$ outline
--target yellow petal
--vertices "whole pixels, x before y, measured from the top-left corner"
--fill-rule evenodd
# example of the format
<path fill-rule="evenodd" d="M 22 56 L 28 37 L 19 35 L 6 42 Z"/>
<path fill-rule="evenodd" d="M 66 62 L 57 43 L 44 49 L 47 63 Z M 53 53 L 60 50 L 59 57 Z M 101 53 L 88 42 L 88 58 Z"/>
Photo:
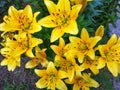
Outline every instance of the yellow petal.
<path fill-rule="evenodd" d="M 78 61 L 81 63 L 83 63 L 84 59 L 84 54 L 80 53 L 78 55 L 77 53 L 78 59 Z"/>
<path fill-rule="evenodd" d="M 57 80 L 56 84 L 56 88 L 58 88 L 60 90 L 67 90 L 67 88 L 65 84 L 62 80 Z"/>
<path fill-rule="evenodd" d="M 55 54 L 59 55 L 60 54 L 59 49 L 59 47 L 55 45 L 52 45 L 50 46 L 53 51 L 55 52 Z"/>
<path fill-rule="evenodd" d="M 23 13 L 26 17 L 30 19 L 31 22 L 33 18 L 32 10 L 30 5 L 27 5 L 24 9 Z"/>
<path fill-rule="evenodd" d="M 56 4 L 55 4 L 50 0 L 44 0 L 44 2 L 50 14 L 52 15 L 54 15 L 52 14 L 57 12 L 57 8 Z"/>
<path fill-rule="evenodd" d="M 113 34 L 110 39 L 109 39 L 107 43 L 109 46 L 110 47 L 116 43 L 117 42 L 117 38 L 116 34 Z"/>
<path fill-rule="evenodd" d="M 34 12 L 34 17 L 32 22 L 30 26 L 30 29 L 28 31 L 29 33 L 33 33 L 37 32 L 41 30 L 41 25 L 38 24 L 36 20 L 36 18 L 40 12 L 36 12 L 35 14 Z"/>
<path fill-rule="evenodd" d="M 35 67 L 40 63 L 38 62 L 37 61 L 33 59 L 33 60 L 28 61 L 25 65 L 25 68 L 33 68 Z"/>
<path fill-rule="evenodd" d="M 41 26 L 37 23 L 32 23 L 30 27 L 31 27 L 28 31 L 29 33 L 33 33 L 32 34 L 37 32 L 41 30 Z"/>
<path fill-rule="evenodd" d="M 8 64 L 8 58 L 7 60 L 6 58 L 2 60 L 0 64 L 2 65 L 0 66 L 4 66 Z"/>
<path fill-rule="evenodd" d="M 91 66 L 90 69 L 95 75 L 99 73 L 99 71 L 96 66 Z"/>
<path fill-rule="evenodd" d="M 92 37 L 88 40 L 90 40 L 90 44 L 89 48 L 93 48 L 98 42 L 99 40 L 100 42 L 101 38 L 100 36 L 94 36 L 96 37 Z"/>
<path fill-rule="evenodd" d="M 26 51 L 26 55 L 29 57 L 33 58 L 34 56 L 33 51 L 32 53 L 32 48 L 30 48 Z"/>
<path fill-rule="evenodd" d="M 70 36 L 69 39 L 71 43 L 75 43 L 73 42 L 77 43 L 80 43 L 80 38 L 74 36 Z"/>
<path fill-rule="evenodd" d="M 67 14 L 68 16 L 70 12 L 70 1 L 68 0 L 59 0 L 57 6 L 61 13 L 63 13 L 63 12 Z"/>
<path fill-rule="evenodd" d="M 68 77 L 71 82 L 74 76 L 74 70 L 68 70 Z"/>
<path fill-rule="evenodd" d="M 118 64 L 118 70 L 120 74 L 120 64 Z"/>
<path fill-rule="evenodd" d="M 76 20 L 78 16 L 79 12 L 82 7 L 82 5 L 74 5 L 72 8 L 72 10 L 70 16 L 71 19 Z"/>
<path fill-rule="evenodd" d="M 29 39 L 30 37 L 29 42 L 29 47 L 33 48 L 33 47 L 37 46 L 43 42 L 42 39 L 34 38 L 33 39 L 30 35 Z"/>
<path fill-rule="evenodd" d="M 89 39 L 89 35 L 86 29 L 84 27 L 81 32 L 81 39 L 85 41 Z"/>
<path fill-rule="evenodd" d="M 118 37 L 118 39 L 117 43 L 120 44 L 120 37 Z"/>
<path fill-rule="evenodd" d="M 90 88 L 88 87 L 82 87 L 83 90 L 90 90 Z"/>
<path fill-rule="evenodd" d="M 92 87 L 98 88 L 99 87 L 99 83 L 94 80 L 95 79 L 90 78 L 89 84 L 91 88 Z"/>
<path fill-rule="evenodd" d="M 48 87 L 47 86 L 47 81 L 43 78 L 41 78 L 41 79 L 37 81 L 36 86 L 36 87 L 41 89 L 42 88 Z"/>
<path fill-rule="evenodd" d="M 59 78 L 62 79 L 67 77 L 68 76 L 67 73 L 61 70 L 59 70 L 58 75 Z"/>
<path fill-rule="evenodd" d="M 62 49 L 65 45 L 65 43 L 63 38 L 60 38 L 59 41 L 59 45 Z"/>
<path fill-rule="evenodd" d="M 14 9 L 14 6 L 10 6 L 9 11 L 8 9 L 8 14 L 13 17 L 13 18 L 18 19 L 18 15 L 19 15 L 18 11 L 15 7 Z"/>
<path fill-rule="evenodd" d="M 36 69 L 34 70 L 36 74 L 40 77 L 42 77 L 46 75 L 46 70 L 42 70 Z"/>
<path fill-rule="evenodd" d="M 53 62 L 49 62 L 47 68 L 47 70 L 55 70 L 56 72 L 56 69 Z"/>
<path fill-rule="evenodd" d="M 55 28 L 54 30 L 53 28 L 53 32 L 52 30 L 50 41 L 52 42 L 56 41 L 56 40 L 64 35 L 64 31 L 63 33 L 62 28 Z"/>
<path fill-rule="evenodd" d="M 95 87 L 95 88 L 99 87 L 99 83 L 95 81 L 95 80 L 91 78 L 89 74 L 85 73 L 83 73 L 83 77 L 85 80 L 85 81 L 89 82 L 89 86 L 91 87 Z"/>
<path fill-rule="evenodd" d="M 0 31 L 4 31 L 4 27 L 5 23 L 0 23 Z"/>
<path fill-rule="evenodd" d="M 14 70 L 16 67 L 16 61 L 10 60 L 9 59 L 8 66 L 8 71 L 14 71 Z"/>
<path fill-rule="evenodd" d="M 98 59 L 98 64 L 97 68 L 100 69 L 104 68 L 106 63 L 105 64 L 105 59 L 101 57 Z"/>
<path fill-rule="evenodd" d="M 118 75 L 118 71 L 119 73 L 118 68 L 118 64 L 114 62 L 107 62 L 107 66 L 110 72 L 111 72 L 113 76 L 117 77 Z"/>
<path fill-rule="evenodd" d="M 103 37 L 104 33 L 104 26 L 100 25 L 96 31 L 95 34 L 97 36 Z"/>
<path fill-rule="evenodd" d="M 78 29 L 77 24 L 75 20 L 71 20 L 69 21 L 67 26 L 63 28 L 63 31 L 67 33 L 73 34 L 75 34 L 73 35 L 78 34 Z"/>
<path fill-rule="evenodd" d="M 104 52 L 108 51 L 108 47 L 109 48 L 107 45 L 99 45 L 98 48 L 100 53 L 102 57 L 106 57 Z"/>
<path fill-rule="evenodd" d="M 57 26 L 55 22 L 56 22 L 55 19 L 56 18 L 50 15 L 48 16 L 47 16 L 43 18 L 38 21 L 38 24 L 43 25 L 41 26 L 52 28 Z"/>
<path fill-rule="evenodd" d="M 79 84 L 74 84 L 73 89 L 74 90 L 80 90 L 80 86 L 77 85 Z"/>
<path fill-rule="evenodd" d="M 87 55 L 93 60 L 95 59 L 95 53 L 93 49 L 92 49 L 88 51 Z"/>

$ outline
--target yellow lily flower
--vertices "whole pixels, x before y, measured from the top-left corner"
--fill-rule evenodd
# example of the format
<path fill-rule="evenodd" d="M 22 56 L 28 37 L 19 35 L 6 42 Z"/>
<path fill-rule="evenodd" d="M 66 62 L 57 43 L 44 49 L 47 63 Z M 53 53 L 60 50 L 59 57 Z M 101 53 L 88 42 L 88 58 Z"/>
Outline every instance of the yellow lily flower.
<path fill-rule="evenodd" d="M 39 12 L 34 13 L 34 15 L 32 14 L 32 10 L 30 6 L 31 5 L 27 5 L 24 9 L 25 10 L 19 10 L 15 9 L 12 5 L 9 9 L 8 12 L 8 16 L 4 16 L 3 21 L 4 19 L 4 22 L 0 24 L 0 30 L 5 32 L 3 34 L 7 32 L 15 32 L 16 30 L 21 31 L 32 33 L 33 33 L 37 32 L 41 30 L 41 26 L 37 23 L 36 18 L 38 16 Z"/>
<path fill-rule="evenodd" d="M 32 35 L 31 34 L 27 34 L 28 42 L 28 47 L 26 51 L 26 55 L 29 57 L 34 57 L 33 52 L 32 54 L 32 49 L 36 46 L 37 46 L 43 42 L 42 39 L 40 39 L 32 37 Z"/>
<path fill-rule="evenodd" d="M 80 11 L 81 12 L 84 10 L 87 4 L 87 2 L 91 1 L 93 0 L 70 0 L 72 5 L 82 4 L 82 7 Z"/>
<path fill-rule="evenodd" d="M 74 47 L 71 51 L 77 56 L 80 63 L 82 63 L 84 58 L 86 55 L 90 57 L 90 58 L 94 60 L 95 58 L 95 54 L 94 47 L 97 43 L 100 39 L 101 41 L 101 37 L 100 36 L 90 37 L 89 36 L 89 35 L 86 29 L 84 27 L 81 32 L 81 38 L 76 37 L 74 36 L 70 36 L 69 38 L 71 43 Z"/>
<path fill-rule="evenodd" d="M 40 64 L 44 67 L 46 67 L 48 63 L 47 57 L 46 52 L 45 54 L 46 49 L 42 49 L 42 51 L 39 47 L 35 47 L 35 55 L 31 60 L 26 63 L 25 68 L 33 68 Z"/>
<path fill-rule="evenodd" d="M 98 61 L 99 57 L 97 56 L 96 55 L 95 60 L 93 60 L 87 56 L 84 58 L 84 62 L 79 66 L 83 69 L 81 70 L 90 69 L 94 74 L 98 74 L 99 72 L 98 65 Z"/>
<path fill-rule="evenodd" d="M 114 76 L 118 76 L 118 74 L 120 70 L 119 71 L 119 66 L 118 66 L 120 62 L 120 57 L 119 59 L 120 55 L 120 44 L 119 40 L 118 40 L 116 35 L 114 33 L 108 41 L 107 44 L 103 45 L 99 45 L 98 48 L 100 52 L 101 56 L 101 58 L 99 60 L 99 64 L 98 68 L 102 68 L 105 67 L 106 63 L 108 68 L 108 69 L 113 75 Z"/>
<path fill-rule="evenodd" d="M 0 52 L 1 52 L 1 56 L 2 54 L 5 58 L 2 60 L 1 65 L 2 66 L 8 65 L 6 66 L 8 66 L 8 70 L 11 71 L 15 71 L 13 70 L 17 67 L 15 66 L 20 66 L 20 57 L 27 49 L 26 44 L 26 40 L 22 38 L 21 39 L 18 35 L 19 38 L 16 40 L 12 40 L 8 38 L 6 38 L 5 42 L 3 44 L 4 48 L 2 48 Z M 21 36 L 24 37 L 24 36 L 25 35 Z"/>
<path fill-rule="evenodd" d="M 0 65 L 3 66 L 7 65 L 8 71 L 14 71 L 17 66 L 20 67 L 20 56 L 15 57 L 13 56 L 9 56 L 8 58 L 4 58 L 1 62 Z M 12 51 L 12 53 L 13 53 L 13 52 Z"/>
<path fill-rule="evenodd" d="M 55 90 L 55 88 L 59 89 L 60 90 L 67 90 L 67 88 L 63 81 L 60 79 L 63 79 L 67 77 L 66 73 L 62 71 L 59 70 L 58 72 L 53 63 L 54 62 L 49 62 L 49 63 L 46 70 L 41 70 L 35 69 L 35 73 L 40 77 L 42 77 L 37 81 L 36 86 L 41 89 L 44 88 L 48 87 L 46 88 L 48 89 Z"/>
<path fill-rule="evenodd" d="M 73 86 L 73 90 L 90 90 L 90 87 L 95 87 L 95 88 L 99 87 L 98 81 L 97 83 L 94 79 L 91 78 L 89 74 L 86 73 L 80 74 L 80 72 L 77 72 L 72 81 L 68 81 L 70 80 L 68 79 L 64 81 L 69 84 L 75 84 Z"/>
<path fill-rule="evenodd" d="M 15 66 L 20 66 L 20 55 L 24 53 L 25 51 L 26 50 L 22 50 L 19 46 L 18 48 L 14 48 L 4 47 L 6 48 L 2 48 L 0 52 L 1 52 L 1 53 L 5 58 L 1 61 L 0 65 L 1 63 L 1 66 L 3 66 L 7 65 L 8 69 L 8 71 L 15 71 L 13 70 L 17 67 Z"/>
<path fill-rule="evenodd" d="M 75 71 L 81 71 L 81 69 L 77 63 L 76 63 L 75 59 L 64 59 L 60 57 L 55 57 L 55 64 L 58 65 L 56 66 L 60 68 L 60 70 L 65 71 L 68 75 L 69 80 L 72 80 L 74 76 Z"/>
<path fill-rule="evenodd" d="M 64 53 L 68 51 L 65 49 L 64 50 L 65 44 L 65 43 L 62 37 L 61 39 L 60 37 L 59 41 L 59 45 L 58 46 L 56 45 L 52 45 L 50 46 L 53 51 L 55 52 L 56 56 L 63 57 L 64 57 Z"/>
<path fill-rule="evenodd" d="M 52 2 L 53 1 L 48 0 L 44 0 L 45 4 L 47 7 L 50 14 L 50 15 L 47 16 L 38 21 L 39 24 L 46 27 L 53 28 L 54 28 L 51 34 L 51 36 L 50 41 L 52 42 L 56 41 L 56 40 L 64 35 L 64 33 L 76 34 L 78 33 L 78 29 L 77 25 L 76 20 L 78 16 L 78 14 L 82 6 L 83 5 L 78 4 L 80 5 L 76 5 L 72 6 L 72 9 L 70 6 L 70 1 L 68 0 L 59 0 L 57 4 L 57 5 Z"/>

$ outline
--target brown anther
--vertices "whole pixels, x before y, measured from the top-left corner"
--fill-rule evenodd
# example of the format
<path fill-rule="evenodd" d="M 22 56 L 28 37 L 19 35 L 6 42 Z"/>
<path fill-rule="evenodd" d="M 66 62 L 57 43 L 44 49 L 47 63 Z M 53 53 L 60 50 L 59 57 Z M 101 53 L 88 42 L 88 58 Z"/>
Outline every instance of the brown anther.
<path fill-rule="evenodd" d="M 59 13 L 55 14 L 58 16 L 59 16 Z"/>
<path fill-rule="evenodd" d="M 60 9 L 57 10 L 60 12 Z"/>
<path fill-rule="evenodd" d="M 55 14 L 53 13 L 51 14 L 55 16 Z"/>
<path fill-rule="evenodd" d="M 53 22 L 54 22 L 54 20 L 50 20 Z"/>

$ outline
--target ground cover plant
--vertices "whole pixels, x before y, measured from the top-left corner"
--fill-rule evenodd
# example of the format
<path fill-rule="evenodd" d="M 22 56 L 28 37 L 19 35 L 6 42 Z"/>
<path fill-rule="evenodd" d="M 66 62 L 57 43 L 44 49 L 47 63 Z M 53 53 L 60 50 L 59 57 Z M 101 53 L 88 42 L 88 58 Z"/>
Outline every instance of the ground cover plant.
<path fill-rule="evenodd" d="M 114 21 L 116 20 L 116 8 L 114 8 L 114 12 L 108 14 L 111 10 L 110 11 L 105 7 L 99 10 L 100 6 L 108 4 L 114 3 L 112 8 L 116 6 L 117 2 L 112 0 L 108 2 L 103 0 L 93 0 L 95 1 L 87 0 L 83 1 L 71 0 L 44 0 L 40 1 L 36 0 L 35 1 L 29 0 L 25 2 L 30 2 L 31 6 L 27 4 L 25 7 L 20 7 L 22 3 L 9 7 L 8 12 L 3 18 L 3 22 L 0 24 L 1 38 L 2 36 L 1 46 L 2 46 L 0 51 L 3 58 L 1 61 L 1 66 L 7 66 L 8 71 L 12 71 L 11 73 L 19 67 L 21 67 L 21 63 L 25 61 L 20 59 L 27 56 L 29 60 L 24 65 L 27 70 L 31 72 L 33 76 L 38 78 L 34 83 L 36 88 L 43 89 L 42 88 L 55 90 L 56 88 L 62 90 L 78 90 L 83 89 L 87 90 L 97 88 L 97 89 L 101 88 L 99 83 L 103 82 L 109 84 L 109 82 L 106 82 L 108 78 L 104 79 L 105 77 L 101 80 L 97 79 L 98 76 L 100 78 L 99 74 L 103 73 L 104 77 L 107 73 L 99 71 L 103 70 L 111 73 L 108 73 L 116 78 L 120 72 L 119 66 L 120 48 L 120 39 L 114 33 L 111 37 L 107 36 L 108 32 L 107 26 L 111 21 L 114 25 Z M 21 90 L 24 89 L 29 90 L 29 86 L 24 83 L 20 83 L 17 87 L 16 83 L 12 82 L 13 84 L 12 86 L 8 86 L 3 89 L 12 90 L 17 89 Z M 33 11 L 31 5 L 34 6 Z M 109 88 L 113 89 L 113 87 L 105 87 Z M 18 0 L 14 0 L 15 3 Z M 8 4 L 12 2 L 10 0 Z M 3 5 L 6 5 L 5 1 Z M 101 15 L 105 15 L 102 18 Z M 24 2 L 23 0 L 19 2 Z M 19 9 L 15 8 L 18 7 Z"/>

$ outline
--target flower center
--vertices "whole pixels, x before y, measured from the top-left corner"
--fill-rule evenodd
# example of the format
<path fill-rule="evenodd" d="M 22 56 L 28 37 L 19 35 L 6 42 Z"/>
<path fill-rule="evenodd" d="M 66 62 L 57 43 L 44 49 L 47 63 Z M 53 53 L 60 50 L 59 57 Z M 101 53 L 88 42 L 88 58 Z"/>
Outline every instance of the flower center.
<path fill-rule="evenodd" d="M 65 71 L 67 72 L 68 70 L 72 70 L 74 68 L 74 64 L 72 62 L 65 60 L 61 62 L 61 64 L 60 68 Z"/>
<path fill-rule="evenodd" d="M 82 88 L 83 86 L 87 86 L 87 82 L 81 77 L 76 77 L 75 79 L 75 83 Z"/>
<path fill-rule="evenodd" d="M 30 28 L 31 23 L 30 19 L 25 16 L 19 16 L 19 20 L 18 21 L 20 25 L 20 27 L 22 30 L 26 30 Z"/>
<path fill-rule="evenodd" d="M 119 48 L 115 48 L 111 49 L 108 53 L 108 50 L 105 54 L 106 58 L 107 56 L 107 61 L 111 61 L 114 62 L 112 61 L 119 63 L 120 63 L 120 52 Z"/>
<path fill-rule="evenodd" d="M 51 21 L 53 22 L 58 26 L 63 26 L 67 24 L 68 22 L 68 17 L 65 13 L 61 13 L 60 11 L 57 13 L 52 13 L 52 14 L 55 18 L 55 19 Z"/>

